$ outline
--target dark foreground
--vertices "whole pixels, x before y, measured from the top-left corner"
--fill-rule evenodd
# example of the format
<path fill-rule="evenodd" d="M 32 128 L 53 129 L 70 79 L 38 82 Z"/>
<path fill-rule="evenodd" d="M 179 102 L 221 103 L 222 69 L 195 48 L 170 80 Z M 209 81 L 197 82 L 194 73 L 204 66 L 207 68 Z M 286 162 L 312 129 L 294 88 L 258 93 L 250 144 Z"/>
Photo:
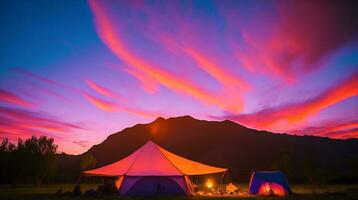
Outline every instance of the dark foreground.
<path fill-rule="evenodd" d="M 75 186 L 70 184 L 64 185 L 55 185 L 29 186 L 0 186 L 0 199 L 4 200 L 65 200 L 75 199 L 79 200 L 88 199 L 98 199 L 115 200 L 124 199 L 122 200 L 131 199 L 146 199 L 150 200 L 161 199 L 185 200 L 194 199 L 219 199 L 248 199 L 252 200 L 259 199 L 265 199 L 272 200 L 270 199 L 299 200 L 358 200 L 358 185 L 332 185 L 321 188 L 316 192 L 319 194 L 312 194 L 311 190 L 308 186 L 304 185 L 293 185 L 292 189 L 295 194 L 283 198 L 277 197 L 265 197 L 251 196 L 229 197 L 122 197 L 117 195 L 113 195 L 98 197 L 90 197 L 82 196 L 78 197 L 64 196 L 56 196 L 56 191 L 60 188 L 70 191 Z M 86 189 L 96 188 L 97 185 L 86 184 L 82 185 L 82 190 L 88 190 Z M 247 191 L 247 186 L 243 185 L 242 187 L 242 191 Z"/>

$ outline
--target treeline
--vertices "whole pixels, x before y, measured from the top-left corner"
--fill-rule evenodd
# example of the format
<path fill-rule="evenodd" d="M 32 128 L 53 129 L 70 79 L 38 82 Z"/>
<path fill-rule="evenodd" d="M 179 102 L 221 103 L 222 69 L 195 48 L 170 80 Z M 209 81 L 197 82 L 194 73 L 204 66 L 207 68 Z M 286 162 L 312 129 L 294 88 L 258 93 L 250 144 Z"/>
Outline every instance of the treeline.
<path fill-rule="evenodd" d="M 291 183 L 307 183 L 311 184 L 315 188 L 323 185 L 330 184 L 358 184 L 358 155 L 354 155 L 348 156 L 344 158 L 340 158 L 340 163 L 336 164 L 334 158 L 326 160 L 322 160 L 321 156 L 315 152 L 311 150 L 310 154 L 307 153 L 304 158 L 298 159 L 296 155 L 289 154 L 289 153 L 282 155 L 282 157 L 277 159 L 272 163 L 271 168 L 273 170 L 279 170 L 284 172 L 287 176 Z"/>
<path fill-rule="evenodd" d="M 25 140 L 19 139 L 16 144 L 11 143 L 8 139 L 3 140 L 0 146 L 0 184 L 26 183 L 37 184 L 46 183 L 51 181 L 55 179 L 57 168 L 57 163 L 56 156 L 57 146 L 52 138 L 48 138 L 44 136 L 38 138 L 34 136 Z"/>

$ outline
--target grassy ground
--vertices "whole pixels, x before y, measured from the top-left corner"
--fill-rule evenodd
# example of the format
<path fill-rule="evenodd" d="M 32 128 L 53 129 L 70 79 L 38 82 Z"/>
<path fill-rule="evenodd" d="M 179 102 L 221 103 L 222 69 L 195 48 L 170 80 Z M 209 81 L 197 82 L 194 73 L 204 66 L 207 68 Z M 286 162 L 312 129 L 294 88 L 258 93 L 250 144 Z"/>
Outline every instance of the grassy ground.
<path fill-rule="evenodd" d="M 94 199 L 119 200 L 121 199 L 126 200 L 145 199 L 149 200 L 164 199 L 183 200 L 196 199 L 200 200 L 209 199 L 217 200 L 224 199 L 257 200 L 255 199 L 268 200 L 272 200 L 276 199 L 285 200 L 333 200 L 358 200 L 358 193 L 350 192 L 353 187 L 356 192 L 358 189 L 358 185 L 330 185 L 318 189 L 317 194 L 312 194 L 312 191 L 310 187 L 306 185 L 291 185 L 292 189 L 295 194 L 283 198 L 263 197 L 254 196 L 233 198 L 227 197 L 223 198 L 213 197 L 148 197 L 144 198 L 138 197 L 122 197 L 117 195 L 105 196 L 100 198 L 80 197 L 57 197 L 55 194 L 58 189 L 61 188 L 67 191 L 71 191 L 75 185 L 72 184 L 58 184 L 54 185 L 30 186 L 29 185 L 5 186 L 0 186 L 0 199 L 3 200 L 59 200 L 79 199 L 77 200 Z M 94 184 L 82 184 L 82 191 L 89 189 L 93 189 L 98 186 Z M 247 191 L 247 185 L 240 185 L 241 191 Z"/>

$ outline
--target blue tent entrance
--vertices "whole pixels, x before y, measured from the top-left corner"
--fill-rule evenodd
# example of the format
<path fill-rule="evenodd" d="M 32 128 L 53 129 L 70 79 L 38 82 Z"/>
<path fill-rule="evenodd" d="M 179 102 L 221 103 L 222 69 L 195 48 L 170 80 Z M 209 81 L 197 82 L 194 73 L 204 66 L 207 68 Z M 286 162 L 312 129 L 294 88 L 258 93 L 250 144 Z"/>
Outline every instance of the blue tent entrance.
<path fill-rule="evenodd" d="M 251 176 L 249 188 L 249 193 L 252 194 L 267 195 L 265 196 L 274 195 L 281 196 L 286 195 L 291 193 L 291 189 L 290 188 L 286 177 L 284 173 L 279 171 L 257 171 L 259 172 L 254 172 Z"/>

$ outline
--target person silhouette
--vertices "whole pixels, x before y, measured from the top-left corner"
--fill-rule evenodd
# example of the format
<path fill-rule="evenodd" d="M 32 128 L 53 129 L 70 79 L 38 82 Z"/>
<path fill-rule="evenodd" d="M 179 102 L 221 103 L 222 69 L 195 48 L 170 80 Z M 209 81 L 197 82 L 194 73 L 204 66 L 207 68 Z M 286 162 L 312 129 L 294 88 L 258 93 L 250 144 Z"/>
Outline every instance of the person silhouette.
<path fill-rule="evenodd" d="M 161 192 L 161 186 L 159 182 L 157 185 L 156 192 L 156 194 L 160 194 Z"/>

